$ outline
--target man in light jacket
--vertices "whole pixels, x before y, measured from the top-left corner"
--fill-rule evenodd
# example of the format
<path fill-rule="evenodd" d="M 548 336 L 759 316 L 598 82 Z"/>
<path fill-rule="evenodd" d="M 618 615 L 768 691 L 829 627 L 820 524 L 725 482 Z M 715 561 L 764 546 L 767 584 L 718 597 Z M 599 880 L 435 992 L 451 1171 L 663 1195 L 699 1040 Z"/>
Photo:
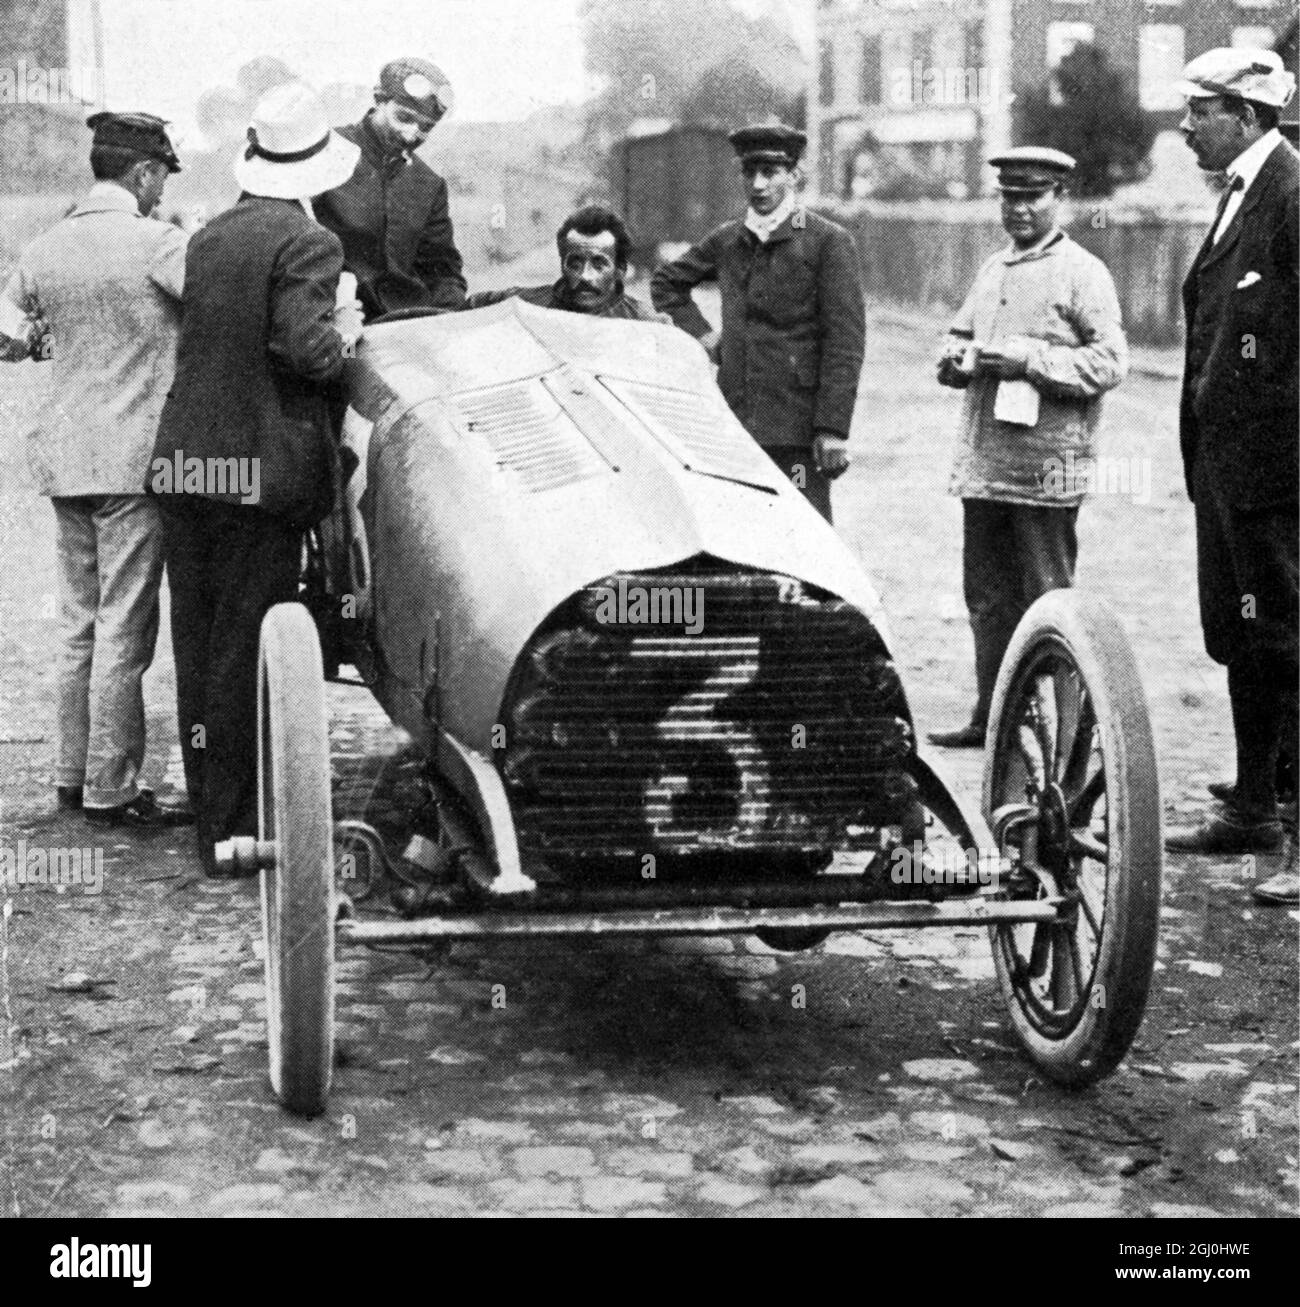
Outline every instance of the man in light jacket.
<path fill-rule="evenodd" d="M 982 747 L 998 670 L 1017 624 L 1034 601 L 1048 591 L 1073 585 L 1077 551 L 1076 520 L 1095 463 L 1102 394 L 1120 383 L 1127 372 L 1128 354 L 1114 282 L 1103 263 L 1071 240 L 1058 224 L 1064 185 L 1076 162 L 1061 150 L 1018 146 L 989 160 L 999 171 L 1003 223 L 1012 243 L 984 263 L 949 331 L 938 370 L 939 383 L 966 390 L 958 447 L 949 490 L 964 501 L 963 587 L 975 643 L 976 701 L 967 723 L 955 730 L 930 734 L 931 742 L 948 747 Z"/>
<path fill-rule="evenodd" d="M 159 617 L 159 593 L 163 567 L 162 535 L 155 503 L 142 493 L 146 467 L 174 363 L 187 238 L 177 227 L 152 218 L 168 176 L 180 166 L 162 120 L 147 114 L 102 112 L 87 120 L 94 133 L 90 159 L 95 184 L 69 214 L 24 251 L 0 298 L 0 359 L 49 358 L 53 369 L 51 397 L 37 412 L 28 450 L 38 491 L 51 499 L 56 521 L 61 635 L 58 663 L 58 752 L 55 777 L 59 807 L 82 810 L 92 823 L 147 828 L 190 821 L 190 813 L 160 806 L 139 781 L 147 744 L 142 679 L 154 656 Z"/>

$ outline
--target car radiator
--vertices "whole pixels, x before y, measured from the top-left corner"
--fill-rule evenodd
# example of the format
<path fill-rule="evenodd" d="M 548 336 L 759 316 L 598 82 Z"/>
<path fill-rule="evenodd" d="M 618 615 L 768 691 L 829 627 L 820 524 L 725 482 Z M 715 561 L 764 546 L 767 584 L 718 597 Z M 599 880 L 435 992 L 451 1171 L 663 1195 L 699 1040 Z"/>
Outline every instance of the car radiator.
<path fill-rule="evenodd" d="M 719 852 L 813 852 L 874 846 L 916 791 L 904 765 L 913 745 L 909 716 L 898 675 L 873 625 L 857 608 L 791 578 L 758 572 L 679 569 L 669 572 L 614 575 L 579 592 L 535 636 L 519 660 L 507 694 L 505 747 L 498 752 L 524 851 L 542 856 L 598 857 Z"/>

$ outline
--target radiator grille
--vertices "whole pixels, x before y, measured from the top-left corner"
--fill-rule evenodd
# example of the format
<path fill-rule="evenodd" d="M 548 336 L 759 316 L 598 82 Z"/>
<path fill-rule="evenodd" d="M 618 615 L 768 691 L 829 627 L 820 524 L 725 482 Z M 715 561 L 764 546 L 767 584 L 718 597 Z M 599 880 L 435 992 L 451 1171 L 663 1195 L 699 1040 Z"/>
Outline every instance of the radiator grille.
<path fill-rule="evenodd" d="M 481 434 L 487 441 L 499 466 L 515 474 L 523 490 L 536 494 L 606 473 L 608 466 L 576 424 L 559 405 L 540 380 L 530 380 L 455 395 L 453 402 L 468 430 Z"/>
<path fill-rule="evenodd" d="M 815 595 L 790 578 L 743 572 L 616 575 L 582 591 L 524 651 L 506 704 L 507 746 L 499 755 L 524 849 L 544 856 L 735 851 L 820 851 L 871 844 L 913 791 L 903 766 L 911 748 L 911 731 L 898 677 L 872 625 L 857 609 L 831 597 Z"/>

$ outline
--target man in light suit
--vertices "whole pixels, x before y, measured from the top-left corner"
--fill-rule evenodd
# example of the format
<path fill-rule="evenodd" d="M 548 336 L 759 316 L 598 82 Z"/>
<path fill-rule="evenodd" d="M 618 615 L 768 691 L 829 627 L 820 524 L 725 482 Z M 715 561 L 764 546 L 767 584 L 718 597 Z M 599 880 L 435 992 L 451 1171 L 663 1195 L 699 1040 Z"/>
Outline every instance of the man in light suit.
<path fill-rule="evenodd" d="M 257 834 L 257 664 L 261 621 L 271 606 L 297 598 L 303 530 L 329 511 L 335 491 L 335 434 L 330 415 L 331 393 L 360 330 L 359 309 L 349 323 L 335 307 L 344 254 L 338 238 L 315 221 L 303 201 L 345 181 L 357 161 L 357 148 L 330 130 L 321 100 L 308 86 L 293 81 L 268 91 L 254 112 L 248 148 L 234 161 L 241 199 L 195 234 L 189 245 L 175 381 L 162 413 L 149 481 L 162 510 L 177 674 L 178 718 L 188 790 L 198 814 L 199 854 L 208 875 L 218 874 L 213 845 L 232 836 Z M 229 461 L 239 476 L 175 478 L 174 467 L 225 469 Z"/>
<path fill-rule="evenodd" d="M 152 217 L 168 177 L 181 168 L 162 120 L 148 114 L 100 112 L 87 120 L 94 133 L 89 157 L 95 184 L 66 217 L 26 248 L 0 299 L 0 360 L 52 359 L 51 398 L 37 411 L 28 446 L 37 489 L 52 500 L 58 550 L 61 647 L 58 665 L 57 803 L 96 824 L 142 828 L 180 824 L 193 818 L 183 810 L 163 807 L 139 784 L 147 740 L 142 680 L 155 652 L 163 562 L 161 529 L 155 504 L 142 492 L 145 469 L 174 364 L 187 239 L 179 229 Z"/>
<path fill-rule="evenodd" d="M 1300 327 L 1297 322 L 1300 173 L 1297 154 L 1277 131 L 1278 117 L 1294 91 L 1295 80 L 1272 51 L 1227 47 L 1209 51 L 1188 64 L 1181 87 L 1189 102 L 1181 127 L 1203 170 L 1226 170 L 1227 182 L 1218 211 L 1183 288 L 1188 336 L 1179 433 L 1189 494 L 1195 504 L 1200 608 L 1207 654 L 1226 667 L 1237 755 L 1236 784 L 1212 787 L 1225 806 L 1199 827 L 1170 836 L 1171 851 L 1228 856 L 1277 851 L 1285 843 L 1277 792 L 1279 752 L 1293 763 L 1297 755 L 1298 523 L 1297 409 L 1300 404 Z M 1294 828 L 1285 870 L 1254 890 L 1261 902 L 1297 902 Z"/>

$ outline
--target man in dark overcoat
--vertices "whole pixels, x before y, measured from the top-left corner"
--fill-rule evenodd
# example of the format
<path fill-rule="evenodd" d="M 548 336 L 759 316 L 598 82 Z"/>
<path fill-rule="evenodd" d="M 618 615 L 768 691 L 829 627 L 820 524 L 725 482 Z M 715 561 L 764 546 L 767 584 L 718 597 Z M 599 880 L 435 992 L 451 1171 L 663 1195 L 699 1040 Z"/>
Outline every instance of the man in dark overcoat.
<path fill-rule="evenodd" d="M 313 202 L 317 220 L 336 234 L 343 244 L 345 269 L 355 274 L 366 320 L 397 310 L 423 307 L 453 309 L 463 307 L 467 287 L 450 217 L 447 183 L 415 154 L 451 106 L 451 87 L 445 75 L 433 64 L 418 58 L 403 58 L 384 65 L 375 92 L 375 105 L 359 123 L 340 128 L 338 134 L 357 145 L 361 155 L 350 178 Z"/>
<path fill-rule="evenodd" d="M 680 257 L 657 268 L 650 283 L 654 307 L 702 342 L 719 361 L 718 385 L 739 420 L 824 517 L 831 521 L 830 482 L 848 467 L 847 443 L 864 355 L 865 313 L 856 248 L 848 231 L 798 204 L 799 161 L 807 139 L 803 132 L 781 125 L 746 127 L 731 134 L 750 198 L 746 216 L 725 223 Z M 713 280 L 720 284 L 722 305 L 720 335 L 714 332 L 690 296 L 694 287 Z"/>
<path fill-rule="evenodd" d="M 1200 610 L 1207 654 L 1226 667 L 1238 763 L 1235 784 L 1213 787 L 1225 806 L 1200 826 L 1169 838 L 1172 850 L 1222 856 L 1272 852 L 1283 845 L 1277 790 L 1279 752 L 1294 763 L 1297 747 L 1298 508 L 1297 411 L 1300 400 L 1300 336 L 1297 319 L 1298 190 L 1300 183 L 1297 154 L 1276 130 L 1279 114 L 1294 90 L 1294 78 L 1272 51 L 1244 48 L 1210 50 L 1187 65 L 1180 88 L 1189 100 L 1181 128 L 1202 169 L 1227 172 L 1219 210 L 1183 287 L 1188 337 L 1180 417 L 1180 436 L 1187 488 L 1195 506 Z M 1297 901 L 1293 838 L 1287 872 L 1255 891 L 1264 901 Z"/>
<path fill-rule="evenodd" d="M 356 309 L 335 311 L 343 258 L 339 239 L 312 219 L 303 202 L 349 176 L 357 148 L 331 131 L 318 95 L 300 82 L 268 91 L 254 112 L 249 146 L 234 164 L 241 199 L 195 234 L 188 247 L 175 378 L 162 412 L 148 483 L 162 511 L 177 681 L 178 721 L 187 786 L 198 817 L 199 853 L 207 874 L 217 874 L 213 845 L 234 835 L 257 835 L 257 665 L 261 620 L 271 607 L 297 598 L 303 530 L 327 512 L 335 490 L 331 384 L 338 382 L 361 327 Z"/>

